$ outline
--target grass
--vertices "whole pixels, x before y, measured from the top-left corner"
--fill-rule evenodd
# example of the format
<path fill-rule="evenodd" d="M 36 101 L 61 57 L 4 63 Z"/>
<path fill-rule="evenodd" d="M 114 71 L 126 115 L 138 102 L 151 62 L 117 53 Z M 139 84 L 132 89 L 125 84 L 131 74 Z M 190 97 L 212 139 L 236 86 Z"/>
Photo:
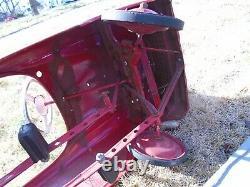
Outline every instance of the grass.
<path fill-rule="evenodd" d="M 11 34 L 15 33 L 19 31 L 30 27 L 34 25 L 38 24 L 56 16 L 66 13 L 73 10 L 87 5 L 99 1 L 97 0 L 80 0 L 66 5 L 62 5 L 54 8 L 42 11 L 39 15 L 35 16 L 30 15 L 30 16 L 23 17 L 9 22 L 3 23 L 5 22 L 0 23 L 0 38 L 5 37 Z"/>
<path fill-rule="evenodd" d="M 136 172 L 122 178 L 122 183 L 125 186 L 202 186 L 207 181 L 250 134 L 250 130 L 245 127 L 245 120 L 250 120 L 250 78 L 249 74 L 250 70 L 250 16 L 249 12 L 250 8 L 250 3 L 242 0 L 236 1 L 231 0 L 223 1 L 210 0 L 206 1 L 199 1 L 193 0 L 187 1 L 181 0 L 173 1 L 175 16 L 185 21 L 184 30 L 180 32 L 182 47 L 183 47 L 189 93 L 190 106 L 190 110 L 186 117 L 180 121 L 180 128 L 170 132 L 180 138 L 186 145 L 189 152 L 188 156 L 189 160 L 180 166 L 169 168 L 151 167 L 145 176 L 139 176 Z"/>
<path fill-rule="evenodd" d="M 250 70 L 250 2 L 242 0 L 223 0 L 219 1 L 213 0 L 202 1 L 192 0 L 187 1 L 181 0 L 175 0 L 173 3 L 176 16 L 185 21 L 185 25 L 184 30 L 180 32 L 186 66 L 186 72 L 189 92 L 190 110 L 186 117 L 180 121 L 180 127 L 176 130 L 168 132 L 182 139 L 189 151 L 188 157 L 188 161 L 179 166 L 168 168 L 150 166 L 145 176 L 141 176 L 135 172 L 128 174 L 121 179 L 121 186 L 202 186 L 219 168 L 239 146 L 250 133 L 249 129 L 245 127 L 245 120 L 250 120 L 250 78 L 249 74 Z M 1 106 L 0 112 L 5 115 L 0 118 L 0 144 L 2 148 L 0 174 L 3 175 L 10 168 L 28 155 L 21 149 L 17 142 L 16 134 L 20 124 L 19 97 L 22 77 L 9 78 L 1 79 L 0 84 L 1 85 L 0 92 L 3 93 L 0 100 Z M 6 23 L 11 25 L 9 31 L 0 29 L 0 36 L 13 31 L 14 25 L 20 23 L 21 27 L 29 26 L 31 18 L 24 18 L 18 21 Z M 26 173 L 21 180 L 15 181 L 10 186 L 22 185 L 24 181 L 41 168 L 43 164 L 39 164 Z M 51 11 L 48 15 L 41 15 L 41 21 L 59 13 Z M 63 130 L 63 121 L 57 123 L 55 119 L 54 127 L 60 124 L 58 128 Z M 56 137 L 58 132 L 55 131 L 51 134 Z M 62 120 L 59 116 L 57 120 Z M 65 11 L 70 11 L 70 8 Z"/>
<path fill-rule="evenodd" d="M 21 91 L 23 87 L 23 83 L 26 81 L 27 77 L 23 76 L 13 76 L 9 77 L 0 79 L 0 89 L 1 97 L 0 101 L 1 105 L 0 111 L 2 115 L 0 119 L 0 145 L 2 149 L 1 155 L 0 172 L 0 176 L 4 176 L 6 174 L 12 169 L 17 166 L 20 162 L 24 161 L 28 156 L 19 143 L 17 136 L 19 129 L 23 123 L 22 111 L 21 106 L 21 101 L 22 97 Z M 53 162 L 63 150 L 63 146 L 57 150 L 51 153 L 50 157 L 51 157 L 50 161 L 46 163 L 42 163 L 40 162 L 29 169 L 19 177 L 7 185 L 10 186 L 23 186 L 25 182 L 29 180 Z M 57 107 L 53 106 L 53 112 L 54 116 L 53 120 L 51 133 L 44 136 L 47 142 L 51 142 L 62 134 L 66 132 L 66 127 L 63 120 Z M 41 86 L 33 84 L 29 89 L 29 93 L 33 93 L 35 92 L 41 94 L 45 91 L 41 87 Z M 43 120 L 37 116 L 33 122 L 41 125 L 43 124 Z M 34 106 L 30 105 L 31 113 L 35 114 L 33 111 L 35 110 Z"/>

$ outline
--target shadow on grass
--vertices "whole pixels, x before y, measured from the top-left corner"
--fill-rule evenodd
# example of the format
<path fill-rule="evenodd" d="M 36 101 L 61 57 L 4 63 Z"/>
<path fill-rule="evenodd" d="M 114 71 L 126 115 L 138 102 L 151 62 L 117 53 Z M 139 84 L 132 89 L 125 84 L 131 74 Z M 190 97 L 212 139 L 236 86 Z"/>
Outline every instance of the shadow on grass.
<path fill-rule="evenodd" d="M 177 186 L 202 185 L 219 169 L 221 165 L 225 163 L 230 156 L 250 134 L 250 130 L 245 126 L 245 121 L 250 119 L 250 112 L 249 108 L 250 104 L 250 97 L 228 98 L 201 95 L 201 94 L 191 91 L 189 94 L 190 106 L 190 110 L 184 119 L 180 121 L 180 128 L 166 132 L 176 136 L 182 140 L 186 146 L 188 151 L 188 158 L 186 162 L 178 166 L 168 168 L 151 166 L 150 167 L 144 176 L 140 176 L 136 173 L 131 173 L 126 177 L 122 179 L 122 186 L 136 184 L 139 186 L 153 186 L 159 184 L 170 186 Z"/>

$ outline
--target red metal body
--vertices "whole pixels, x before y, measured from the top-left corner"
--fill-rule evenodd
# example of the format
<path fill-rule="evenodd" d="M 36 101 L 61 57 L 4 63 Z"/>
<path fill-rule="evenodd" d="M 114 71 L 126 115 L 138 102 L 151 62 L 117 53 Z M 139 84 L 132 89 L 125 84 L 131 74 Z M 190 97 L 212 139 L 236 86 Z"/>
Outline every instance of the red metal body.
<path fill-rule="evenodd" d="M 46 104 L 56 103 L 67 126 L 68 132 L 50 144 L 50 152 L 67 141 L 66 148 L 56 161 L 41 173 L 25 185 L 28 186 L 75 186 L 79 185 L 86 186 L 105 186 L 110 185 L 100 177 L 97 171 L 102 165 L 94 159 L 97 153 L 104 153 L 106 158 L 110 159 L 116 155 L 123 160 L 128 160 L 132 158 L 126 147 L 131 142 L 146 129 L 151 126 L 157 126 L 161 121 L 182 119 L 188 110 L 188 101 L 183 59 L 178 32 L 173 30 L 169 30 L 139 37 L 134 33 L 116 25 L 108 25 L 102 22 L 98 16 L 88 21 L 57 34 L 35 44 L 0 59 L 0 76 L 21 75 L 26 75 L 37 79 L 50 94 L 54 101 Z M 157 1 L 148 3 L 150 10 L 169 16 L 174 16 L 171 3 L 164 0 Z M 0 185 L 6 184 L 33 164 L 30 158 L 28 159 L 0 180 Z M 136 8 L 139 4 L 134 4 L 122 8 Z M 43 72 L 41 77 L 35 76 L 38 71 Z"/>

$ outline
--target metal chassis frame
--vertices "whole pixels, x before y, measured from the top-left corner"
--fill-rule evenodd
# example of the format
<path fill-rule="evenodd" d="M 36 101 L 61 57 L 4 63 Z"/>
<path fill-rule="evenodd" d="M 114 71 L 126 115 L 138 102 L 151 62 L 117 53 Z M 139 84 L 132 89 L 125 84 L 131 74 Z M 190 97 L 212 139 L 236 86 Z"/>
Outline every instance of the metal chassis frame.
<path fill-rule="evenodd" d="M 132 141 L 140 134 L 149 127 L 160 123 L 160 119 L 168 103 L 180 77 L 184 70 L 184 66 L 182 62 L 178 63 L 176 71 L 165 92 L 162 99 L 157 111 L 152 105 L 148 106 L 149 101 L 146 100 L 144 96 L 142 96 L 132 89 L 128 88 L 129 92 L 136 93 L 140 96 L 139 99 L 144 105 L 149 110 L 151 114 L 140 124 L 109 150 L 105 154 L 106 159 L 112 159 L 115 155 L 125 147 Z M 83 131 L 96 121 L 109 113 L 111 113 L 115 110 L 118 94 L 119 85 L 126 83 L 126 81 L 120 81 L 109 86 L 110 87 L 115 86 L 115 92 L 112 101 L 112 105 L 101 109 L 95 114 L 88 117 L 79 124 L 57 139 L 52 142 L 49 146 L 50 153 L 51 152 Z M 23 172 L 33 165 L 32 159 L 28 158 L 15 168 L 9 173 L 0 179 L 0 186 L 4 186 Z M 75 186 L 79 184 L 88 178 L 92 175 L 99 169 L 100 169 L 102 165 L 96 161 L 71 181 L 64 186 Z M 107 88 L 108 86 L 105 86 L 103 89 Z M 149 109 L 153 107 L 154 109 Z"/>
<path fill-rule="evenodd" d="M 104 154 L 106 159 L 110 160 L 120 151 L 125 147 L 139 135 L 144 131 L 151 126 L 156 126 L 160 124 L 161 119 L 160 119 L 170 99 L 176 85 L 180 77 L 183 72 L 184 68 L 183 64 L 179 64 L 181 65 L 178 65 L 177 69 L 168 87 L 164 94 L 164 95 L 156 114 L 151 114 L 140 124 L 129 133 L 121 140 L 105 153 Z M 70 187 L 76 186 L 90 177 L 97 171 L 102 167 L 102 164 L 97 161 L 96 161 L 92 164 L 82 172 L 75 177 L 75 178 L 65 185 L 65 186 Z"/>
<path fill-rule="evenodd" d="M 76 126 L 60 137 L 52 142 L 49 146 L 49 150 L 50 152 L 79 134 L 98 120 L 104 116 L 115 111 L 116 110 L 119 87 L 123 86 L 133 94 L 135 94 L 148 112 L 148 117 L 104 154 L 107 159 L 111 159 L 120 151 L 124 148 L 139 135 L 149 127 L 151 126 L 156 127 L 157 131 L 159 130 L 159 126 L 165 109 L 180 78 L 184 70 L 184 65 L 182 60 L 176 61 L 176 69 L 174 74 L 166 89 L 162 99 L 160 99 L 156 83 L 155 82 L 153 73 L 147 58 L 146 51 L 151 51 L 163 53 L 180 53 L 179 51 L 175 51 L 162 49 L 148 48 L 144 46 L 142 36 L 139 36 L 135 44 L 134 51 L 129 65 L 132 71 L 132 80 L 137 90 L 133 90 L 130 86 L 126 85 L 127 81 L 125 80 L 93 89 L 70 95 L 64 97 L 64 99 L 70 99 L 84 95 L 87 92 L 93 92 L 103 90 L 114 87 L 115 89 L 112 100 L 112 102 L 107 95 L 104 95 L 103 100 L 106 106 L 106 107 L 100 109 L 94 114 L 88 117 Z M 65 186 L 76 186 L 90 177 L 101 168 L 102 164 L 96 161 L 66 184 Z M 8 183 L 19 175 L 24 171 L 33 165 L 33 163 L 30 158 L 28 158 L 6 175 L 0 179 L 0 187 Z M 141 77 L 137 67 L 139 60 L 141 60 L 147 79 L 150 91 L 154 104 L 153 104 L 145 98 L 143 88 L 142 89 Z M 46 104 L 50 104 L 54 102 L 49 102 Z"/>

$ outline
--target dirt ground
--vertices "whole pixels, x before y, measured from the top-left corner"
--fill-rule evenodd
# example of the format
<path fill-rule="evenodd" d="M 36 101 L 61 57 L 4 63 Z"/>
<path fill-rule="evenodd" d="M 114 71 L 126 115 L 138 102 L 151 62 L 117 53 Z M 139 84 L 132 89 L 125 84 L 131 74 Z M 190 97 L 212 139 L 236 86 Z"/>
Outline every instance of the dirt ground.
<path fill-rule="evenodd" d="M 188 150 L 188 160 L 180 166 L 170 168 L 166 168 L 150 166 L 146 174 L 141 176 L 137 173 L 130 173 L 123 177 L 119 185 L 124 186 L 202 186 L 219 168 L 238 147 L 250 133 L 250 129 L 245 127 L 245 121 L 250 119 L 250 33 L 250 2 L 243 0 L 208 0 L 204 1 L 200 0 L 174 0 L 173 3 L 176 17 L 185 21 L 185 25 L 184 30 L 180 32 L 181 41 L 183 49 L 186 66 L 186 72 L 189 91 L 190 110 L 186 117 L 180 121 L 180 127 L 176 130 L 169 131 L 173 134 L 182 139 Z M 2 115 L 0 118 L 0 145 L 2 149 L 0 155 L 0 175 L 2 176 L 19 162 L 28 156 L 21 148 L 17 140 L 17 133 L 21 122 L 20 105 L 20 91 L 22 86 L 21 81 L 26 78 L 22 77 L 5 78 L 0 80 L 0 91 L 1 95 L 0 102 L 1 107 L 0 111 Z M 20 178 L 12 182 L 9 186 L 22 186 L 26 180 L 30 178 L 47 166 L 40 163 L 33 168 L 29 170 Z M 59 112 L 54 109 L 55 117 L 53 124 L 60 124 L 60 126 L 53 129 L 51 135 L 46 138 L 50 141 L 66 130 L 60 117 Z M 60 150 L 52 155 L 52 160 L 59 154 Z"/>

